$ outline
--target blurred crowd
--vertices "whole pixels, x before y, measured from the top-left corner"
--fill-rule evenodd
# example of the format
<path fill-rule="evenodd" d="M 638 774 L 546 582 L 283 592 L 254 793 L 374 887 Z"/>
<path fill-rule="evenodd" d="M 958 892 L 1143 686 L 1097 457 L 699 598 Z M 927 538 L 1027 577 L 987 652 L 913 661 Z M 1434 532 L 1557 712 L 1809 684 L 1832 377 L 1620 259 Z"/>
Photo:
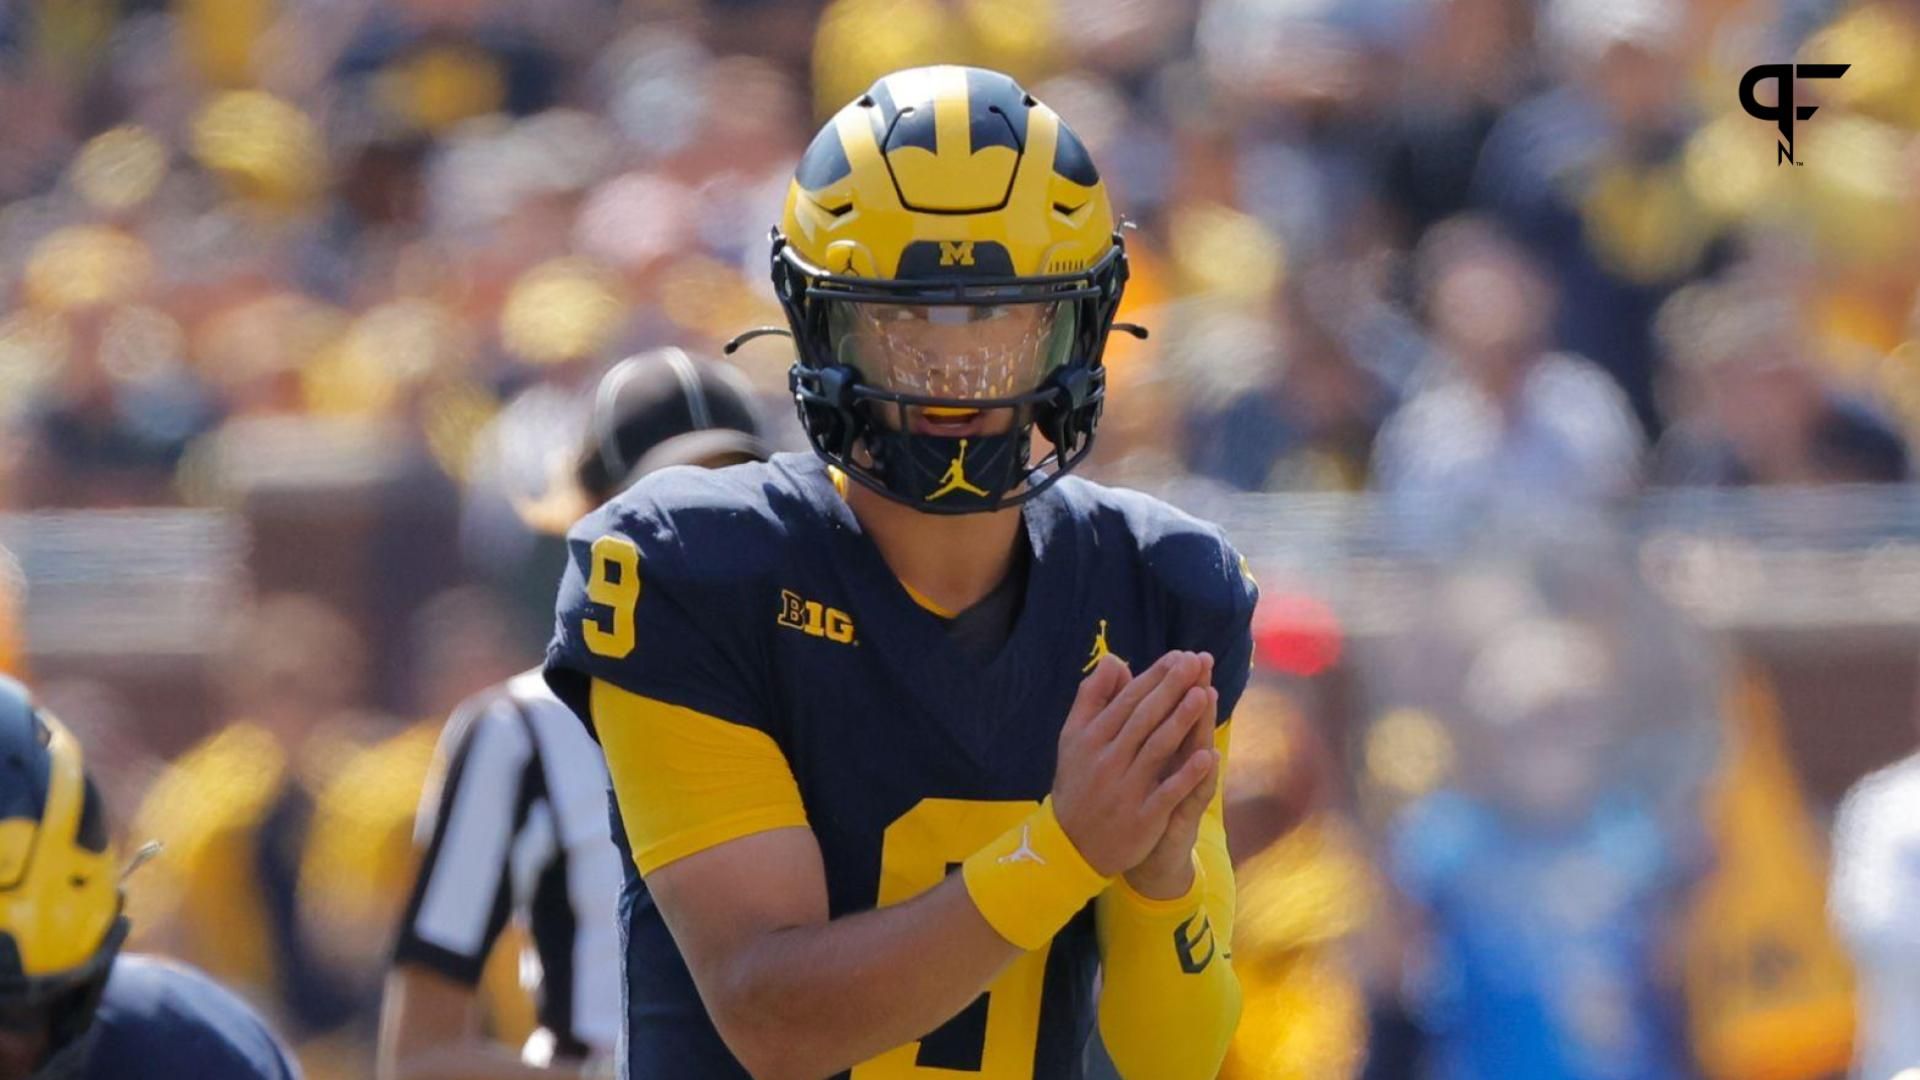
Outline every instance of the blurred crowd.
<path fill-rule="evenodd" d="M 1920 422 L 1920 1 L 1890 0 L 14 0 L 0 11 L 0 510 L 199 508 L 232 513 L 250 526 L 243 611 L 195 637 L 204 668 L 196 709 L 160 710 L 111 680 L 63 675 L 44 691 L 87 741 L 117 822 L 170 844 L 131 889 L 144 941 L 192 958 L 274 1009 L 317 1076 L 363 1076 L 381 967 L 411 868 L 412 818 L 440 722 L 462 696 L 532 664 L 549 628 L 557 549 L 522 521 L 564 467 L 595 379 L 619 356 L 669 343 L 712 357 L 733 333 L 780 319 L 767 282 L 767 234 L 813 127 L 887 70 L 940 61 L 1006 69 L 1066 118 L 1089 146 L 1130 228 L 1127 318 L 1154 334 L 1111 344 L 1112 393 L 1089 474 L 1171 496 L 1371 490 L 1400 515 L 1400 540 L 1435 565 L 1426 620 L 1343 658 L 1338 621 L 1301 581 L 1268 590 L 1257 679 L 1233 765 L 1249 1009 L 1232 1076 L 1640 1077 L 1824 1075 L 1847 1067 L 1851 980 L 1822 914 L 1823 845 L 1774 743 L 1765 692 L 1641 588 L 1631 559 L 1546 536 L 1488 551 L 1485 524 L 1601 514 L 1645 489 L 1903 482 Z M 1794 61 L 1851 64 L 1843 79 L 1802 83 L 1793 163 L 1735 95 L 1748 67 Z M 782 348 L 763 338 L 740 352 L 777 443 L 797 447 Z M 508 1037 L 530 1024 L 509 947 L 489 975 L 496 1027 Z M 1788 925 L 1786 975 L 1742 974 L 1772 925 Z M 1788 881 L 1762 902 L 1740 882 Z M 1334 710 L 1369 718 L 1335 732 Z"/>

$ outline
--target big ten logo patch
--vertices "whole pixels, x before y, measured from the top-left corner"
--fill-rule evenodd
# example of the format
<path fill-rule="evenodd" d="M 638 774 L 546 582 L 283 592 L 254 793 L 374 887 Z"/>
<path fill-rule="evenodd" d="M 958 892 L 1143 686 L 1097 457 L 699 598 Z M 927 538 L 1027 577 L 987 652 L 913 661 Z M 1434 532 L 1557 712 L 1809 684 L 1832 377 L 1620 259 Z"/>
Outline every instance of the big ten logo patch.
<path fill-rule="evenodd" d="M 806 600 L 791 590 L 781 590 L 781 608 L 777 621 L 780 626 L 797 630 L 815 637 L 821 637 L 840 644 L 856 644 L 854 623 L 848 614 L 836 608 L 826 606 L 817 601 Z"/>

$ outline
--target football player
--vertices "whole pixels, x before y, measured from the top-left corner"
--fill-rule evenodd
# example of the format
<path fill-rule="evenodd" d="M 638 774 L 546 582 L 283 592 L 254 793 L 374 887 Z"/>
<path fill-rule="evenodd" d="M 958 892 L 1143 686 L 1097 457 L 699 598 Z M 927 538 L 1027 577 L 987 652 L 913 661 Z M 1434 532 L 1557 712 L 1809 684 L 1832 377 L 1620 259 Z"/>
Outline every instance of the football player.
<path fill-rule="evenodd" d="M 894 1078 L 973 1075 L 1006 1080 L 1076 1077 L 1095 1022 L 1124 1077 L 1176 1080 L 1216 1075 L 1240 1009 L 1230 958 L 1233 882 L 1216 788 L 1231 712 L 1248 675 L 1254 586 L 1219 530 L 1148 498 L 1065 476 L 1088 453 L 1104 397 L 1102 353 L 1126 281 L 1126 259 L 1103 185 L 1085 148 L 1061 119 L 1003 74 L 948 65 L 888 75 L 826 124 L 800 161 L 772 247 L 773 278 L 797 349 L 790 382 L 814 452 L 721 471 L 667 470 L 648 478 L 576 526 L 546 670 L 550 685 L 595 730 L 610 768 L 625 851 L 625 1065 L 631 1077 Z"/>
<path fill-rule="evenodd" d="M 121 869 L 110 841 L 99 791 L 84 770 L 81 748 L 56 718 L 37 708 L 23 684 L 0 676 L 0 1080 L 121 1080 L 132 1077 L 190 1077 L 196 1080 L 294 1080 L 300 1072 L 265 1023 L 240 1000 L 195 970 L 167 961 L 119 952 L 129 926 L 122 912 Z"/>

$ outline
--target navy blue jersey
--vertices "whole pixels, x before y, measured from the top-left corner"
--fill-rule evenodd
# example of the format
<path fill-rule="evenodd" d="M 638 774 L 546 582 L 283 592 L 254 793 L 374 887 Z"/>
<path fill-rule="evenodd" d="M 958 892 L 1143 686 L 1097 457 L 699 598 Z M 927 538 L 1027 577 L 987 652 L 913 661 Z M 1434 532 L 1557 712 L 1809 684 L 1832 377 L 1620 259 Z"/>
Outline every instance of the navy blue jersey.
<path fill-rule="evenodd" d="M 163 1077 L 193 1080 L 299 1080 L 300 1069 L 261 1018 L 236 996 L 197 971 L 169 960 L 124 954 L 116 960 L 94 1022 L 95 1035 L 85 1074 L 91 1080 L 124 1080 L 135 1077 Z"/>
<path fill-rule="evenodd" d="M 1246 682 L 1254 586 L 1219 530 L 1147 497 L 1068 477 L 1023 507 L 1030 557 L 1027 586 L 1004 644 L 990 657 L 953 646 L 945 620 L 917 603 L 891 572 L 816 458 L 781 454 L 771 461 L 712 471 L 678 467 L 653 474 L 575 527 L 546 671 L 555 692 L 584 718 L 591 679 L 765 734 L 785 757 L 822 853 L 834 918 L 923 892 L 1038 803 L 1051 789 L 1059 732 L 1082 678 L 1102 652 L 1117 654 L 1139 670 L 1174 648 L 1212 652 L 1224 723 Z M 1075 1078 L 1094 1019 L 1097 948 L 1090 909 L 952 1021 L 919 1041 L 917 1065 L 1000 1077 Z M 628 864 L 622 904 L 629 1066 L 633 1077 L 744 1077 L 704 1013 L 693 983 L 621 837 Z"/>

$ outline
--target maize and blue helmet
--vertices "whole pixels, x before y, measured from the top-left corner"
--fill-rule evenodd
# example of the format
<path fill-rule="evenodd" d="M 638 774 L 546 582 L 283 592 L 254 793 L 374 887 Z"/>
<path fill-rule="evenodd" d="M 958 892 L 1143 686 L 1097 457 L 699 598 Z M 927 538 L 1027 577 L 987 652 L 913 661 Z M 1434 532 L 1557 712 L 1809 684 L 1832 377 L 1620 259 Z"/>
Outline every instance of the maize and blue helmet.
<path fill-rule="evenodd" d="M 1089 453 L 1104 399 L 1103 351 L 1127 277 L 1126 255 L 1104 187 L 1084 145 L 1060 117 L 1005 75 L 976 68 L 941 66 L 897 71 L 835 115 L 813 140 L 798 166 L 772 246 L 772 277 L 797 347 L 790 380 L 805 431 L 817 453 L 861 485 L 926 512 L 967 514 L 1019 504 L 1045 488 Z M 1030 462 L 1036 430 L 1048 444 L 1041 461 Z"/>

